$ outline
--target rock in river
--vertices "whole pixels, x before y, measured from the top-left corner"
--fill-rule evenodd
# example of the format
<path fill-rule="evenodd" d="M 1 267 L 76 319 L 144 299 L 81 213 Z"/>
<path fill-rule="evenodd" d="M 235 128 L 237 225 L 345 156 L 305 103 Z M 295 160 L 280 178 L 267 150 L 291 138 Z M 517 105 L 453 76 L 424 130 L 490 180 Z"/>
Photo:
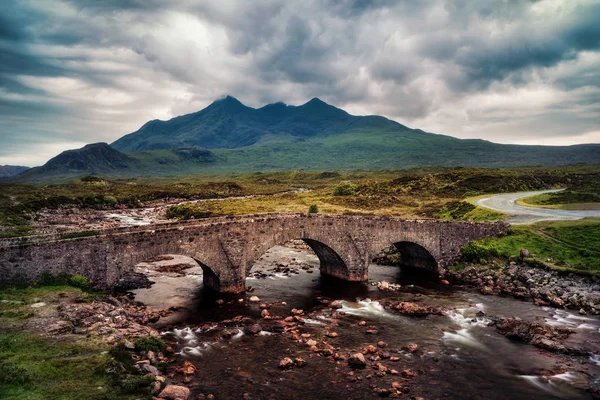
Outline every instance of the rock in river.
<path fill-rule="evenodd" d="M 359 353 L 354 353 L 348 360 L 348 365 L 353 368 L 365 368 L 366 366 L 366 360 L 363 354 Z"/>

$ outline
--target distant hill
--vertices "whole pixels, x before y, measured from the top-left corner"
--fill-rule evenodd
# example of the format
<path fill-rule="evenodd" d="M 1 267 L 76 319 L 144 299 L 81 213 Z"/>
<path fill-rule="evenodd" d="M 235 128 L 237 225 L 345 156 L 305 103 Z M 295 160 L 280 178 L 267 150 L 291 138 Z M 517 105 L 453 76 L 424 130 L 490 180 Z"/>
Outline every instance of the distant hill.
<path fill-rule="evenodd" d="M 131 155 L 125 154 L 104 143 L 96 143 L 87 145 L 79 149 L 65 151 L 50 160 L 42 166 L 29 169 L 13 179 L 21 181 L 60 181 L 88 175 L 120 176 L 124 177 L 148 175 L 176 175 L 190 170 L 195 171 L 199 165 L 216 161 L 217 157 L 210 151 L 195 147 L 189 147 L 150 152 L 142 152 Z"/>
<path fill-rule="evenodd" d="M 172 176 L 203 173 L 208 174 L 296 170 L 384 170 L 429 166 L 496 167 L 527 166 L 542 166 L 597 163 L 600 158 L 600 144 L 568 146 L 534 146 L 498 144 L 482 140 L 465 140 L 409 128 L 399 123 L 380 116 L 355 116 L 315 98 L 300 106 L 292 106 L 281 103 L 270 104 L 258 109 L 247 107 L 235 98 L 229 96 L 214 102 L 203 110 L 164 121 L 154 120 L 145 124 L 137 131 L 124 136 L 109 146 L 105 143 L 89 145 L 81 149 L 64 152 L 41 167 L 19 174 L 18 180 L 68 179 L 72 177 L 93 174 L 112 176 Z"/>
<path fill-rule="evenodd" d="M 0 178 L 9 177 L 16 175 L 30 168 L 25 166 L 21 166 L 3 165 L 5 166 L 0 166 Z"/>

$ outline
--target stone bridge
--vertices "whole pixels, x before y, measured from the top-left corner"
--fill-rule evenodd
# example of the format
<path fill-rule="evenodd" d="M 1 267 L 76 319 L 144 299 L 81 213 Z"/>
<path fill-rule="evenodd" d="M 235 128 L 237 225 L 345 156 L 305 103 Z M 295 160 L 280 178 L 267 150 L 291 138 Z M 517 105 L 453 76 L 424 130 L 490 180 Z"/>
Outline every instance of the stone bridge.
<path fill-rule="evenodd" d="M 501 223 L 476 223 L 430 220 L 409 220 L 381 217 L 313 214 L 264 214 L 247 216 L 218 218 L 102 231 L 94 236 L 69 239 L 57 235 L 21 238 L 0 242 L 0 282 L 23 279 L 33 280 L 44 271 L 56 274 L 64 273 L 85 275 L 96 287 L 107 288 L 115 284 L 124 273 L 132 270 L 137 263 L 165 254 L 177 254 L 193 257 L 204 269 L 204 285 L 220 292 L 237 293 L 245 291 L 245 279 L 256 260 L 270 248 L 293 239 L 302 239 L 313 249 L 320 261 L 320 270 L 322 274 L 350 281 L 365 281 L 368 277 L 368 266 L 376 254 L 393 245 L 399 249 L 403 265 L 436 272 L 459 259 L 461 247 L 473 240 L 505 233 L 508 225 Z"/>

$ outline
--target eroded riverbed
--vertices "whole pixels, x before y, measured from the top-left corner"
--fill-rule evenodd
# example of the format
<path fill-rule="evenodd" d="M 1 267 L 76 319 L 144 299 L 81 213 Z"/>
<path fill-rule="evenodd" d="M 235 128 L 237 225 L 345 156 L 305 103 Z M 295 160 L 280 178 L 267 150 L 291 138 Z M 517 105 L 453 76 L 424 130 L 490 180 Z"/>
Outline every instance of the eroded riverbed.
<path fill-rule="evenodd" d="M 246 283 L 251 290 L 242 301 L 233 298 L 220 301 L 204 292 L 201 286 L 201 269 L 197 266 L 176 271 L 160 272 L 156 266 L 141 265 L 156 283 L 151 289 L 136 289 L 136 299 L 156 307 L 182 306 L 180 310 L 159 321 L 156 326 L 175 353 L 175 363 L 170 368 L 173 380 L 191 388 L 196 395 L 214 394 L 216 398 L 339 399 L 360 399 L 380 396 L 467 399 L 593 398 L 586 388 L 600 386 L 600 318 L 577 315 L 570 311 L 538 307 L 530 303 L 504 297 L 482 295 L 466 287 L 446 285 L 438 282 L 412 281 L 410 276 L 401 277 L 398 268 L 373 265 L 369 268 L 370 285 L 365 285 L 325 280 L 319 274 L 317 256 L 301 248 L 274 247 L 254 266 Z M 567 339 L 571 345 L 584 349 L 588 355 L 572 356 L 551 353 L 528 344 L 513 341 L 499 334 L 490 323 L 497 316 L 519 317 L 525 320 L 539 320 L 557 326 L 568 326 L 576 332 Z M 401 300 L 443 311 L 442 315 L 406 316 L 383 306 Z M 348 367 L 347 358 L 358 352 L 365 353 L 367 368 L 355 369 Z M 306 365 L 283 369 L 278 366 L 285 357 L 306 360 Z M 402 285 L 401 291 L 380 291 L 375 283 L 383 280 Z M 174 369 L 189 360 L 197 369 L 194 375 L 177 374 Z M 174 259 L 171 263 L 182 264 L 182 260 Z M 250 301 L 251 296 L 257 296 L 259 301 Z"/>

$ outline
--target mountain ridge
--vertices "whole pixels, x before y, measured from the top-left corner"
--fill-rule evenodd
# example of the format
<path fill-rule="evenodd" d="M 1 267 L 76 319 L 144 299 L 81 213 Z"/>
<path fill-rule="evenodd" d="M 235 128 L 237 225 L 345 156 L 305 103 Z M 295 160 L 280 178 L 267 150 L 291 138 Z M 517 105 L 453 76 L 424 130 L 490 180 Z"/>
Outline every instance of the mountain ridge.
<path fill-rule="evenodd" d="M 453 167 L 482 167 L 541 166 L 596 163 L 600 160 L 600 143 L 569 146 L 534 146 L 499 144 L 480 139 L 460 139 L 409 128 L 395 121 L 377 115 L 355 116 L 315 98 L 297 107 L 280 102 L 269 104 L 257 109 L 245 105 L 233 97 L 227 96 L 212 103 L 202 110 L 173 118 L 167 121 L 153 120 L 147 122 L 137 131 L 126 135 L 109 145 L 105 143 L 88 145 L 80 149 L 63 152 L 44 165 L 24 172 L 14 179 L 26 181 L 66 180 L 89 174 L 124 177 L 180 176 L 187 174 L 221 174 L 272 171 L 308 170 L 334 171 L 399 169 L 430 166 Z"/>
<path fill-rule="evenodd" d="M 202 110 L 165 120 L 151 120 L 136 131 L 126 135 L 112 143 L 111 146 L 121 151 L 131 151 L 154 150 L 189 145 L 200 146 L 206 148 L 238 148 L 255 144 L 265 135 L 289 135 L 300 137 L 335 134 L 351 129 L 352 125 L 361 121 L 375 118 L 380 119 L 380 124 L 387 124 L 389 128 L 410 129 L 397 122 L 380 116 L 354 116 L 341 109 L 331 105 L 316 97 L 299 106 L 288 105 L 282 102 L 271 103 L 259 108 L 248 107 L 231 95 L 215 101 Z"/>
<path fill-rule="evenodd" d="M 31 167 L 24 166 L 10 165 L 0 165 L 0 178 L 4 178 L 13 176 L 17 175 L 22 172 L 27 170 Z"/>

